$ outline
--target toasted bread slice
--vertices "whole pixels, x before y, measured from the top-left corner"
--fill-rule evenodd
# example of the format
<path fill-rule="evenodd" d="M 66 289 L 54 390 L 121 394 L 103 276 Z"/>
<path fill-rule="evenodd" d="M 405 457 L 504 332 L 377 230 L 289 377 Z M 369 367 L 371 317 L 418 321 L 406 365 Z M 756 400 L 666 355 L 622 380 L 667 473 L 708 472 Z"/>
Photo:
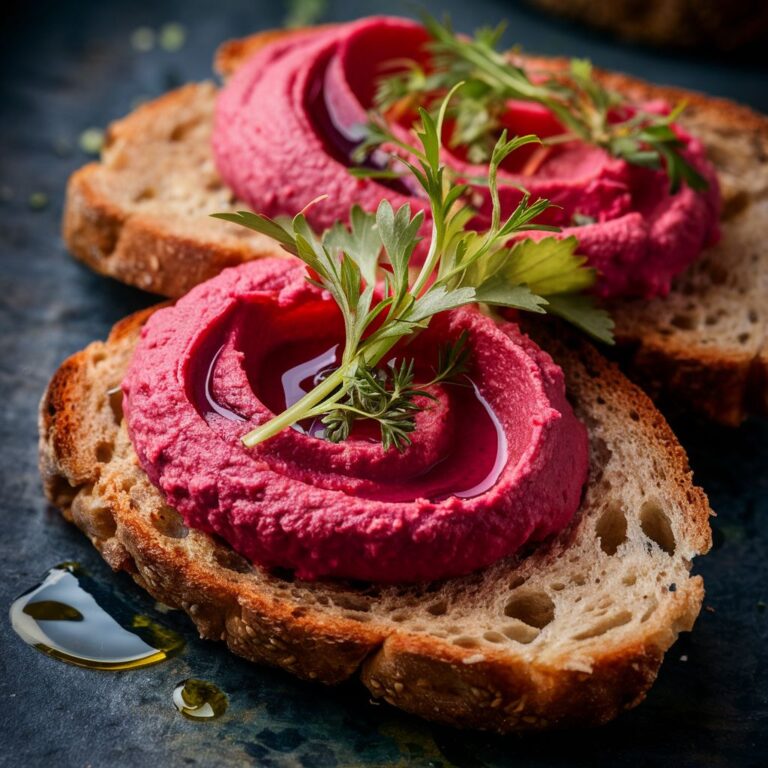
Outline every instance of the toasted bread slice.
<path fill-rule="evenodd" d="M 628 352 L 630 371 L 655 395 L 667 392 L 714 419 L 727 424 L 739 424 L 749 412 L 768 413 L 768 249 L 763 245 L 768 229 L 768 119 L 740 105 L 671 88 L 654 86 L 626 76 L 605 74 L 605 79 L 616 89 L 636 98 L 665 98 L 674 103 L 684 99 L 689 104 L 681 122 L 704 142 L 722 180 L 724 203 L 721 243 L 705 251 L 701 260 L 678 279 L 670 296 L 650 301 L 619 301 L 610 309 L 617 320 L 617 338 Z M 64 218 L 64 237 L 73 254 L 97 271 L 162 295 L 176 297 L 230 265 L 263 255 L 283 255 L 271 241 L 232 225 L 207 218 L 211 212 L 242 208 L 216 175 L 209 144 L 216 89 L 211 83 L 188 85 L 146 105 L 111 126 L 101 162 L 87 165 L 71 176 Z M 223 44 L 217 56 L 216 67 L 226 78 L 249 56 L 282 33 L 270 32 Z M 560 60 L 537 59 L 550 67 L 563 66 Z"/>
<path fill-rule="evenodd" d="M 685 454 L 647 397 L 587 344 L 560 333 L 547 336 L 539 325 L 538 340 L 565 369 L 569 395 L 590 432 L 590 474 L 584 500 L 571 525 L 554 539 L 467 577 L 406 587 L 299 581 L 252 566 L 220 541 L 186 526 L 140 469 L 122 414 L 119 387 L 142 326 L 153 310 L 132 315 L 116 325 L 106 343 L 96 342 L 67 360 L 55 374 L 42 401 L 40 413 L 40 463 L 46 494 L 67 518 L 83 530 L 114 570 L 125 570 L 156 599 L 187 611 L 203 637 L 225 641 L 232 651 L 251 660 L 281 667 L 303 678 L 334 684 L 358 674 L 373 695 L 422 717 L 459 726 L 499 731 L 602 723 L 640 702 L 655 678 L 664 654 L 681 631 L 690 630 L 702 604 L 702 578 L 689 575 L 692 558 L 710 548 L 709 509 L 705 494 L 693 485 Z"/>

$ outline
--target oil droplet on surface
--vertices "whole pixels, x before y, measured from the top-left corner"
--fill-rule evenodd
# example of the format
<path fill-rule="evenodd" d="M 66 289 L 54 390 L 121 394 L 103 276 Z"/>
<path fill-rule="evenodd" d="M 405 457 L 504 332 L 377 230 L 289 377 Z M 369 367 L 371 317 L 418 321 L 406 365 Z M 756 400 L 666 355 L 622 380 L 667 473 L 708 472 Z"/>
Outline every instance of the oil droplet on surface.
<path fill-rule="evenodd" d="M 173 703 L 177 710 L 184 716 L 193 720 L 208 720 L 217 718 L 224 714 L 228 706 L 228 700 L 226 694 L 213 683 L 201 679 L 190 678 L 178 684 L 173 693 Z"/>
<path fill-rule="evenodd" d="M 132 610 L 128 605 L 101 588 L 77 563 L 67 562 L 50 569 L 42 582 L 16 599 L 9 610 L 12 627 L 23 640 L 45 654 L 74 665 L 101 670 L 123 670 L 143 667 L 160 662 L 179 652 L 184 647 L 184 640 L 179 634 Z"/>

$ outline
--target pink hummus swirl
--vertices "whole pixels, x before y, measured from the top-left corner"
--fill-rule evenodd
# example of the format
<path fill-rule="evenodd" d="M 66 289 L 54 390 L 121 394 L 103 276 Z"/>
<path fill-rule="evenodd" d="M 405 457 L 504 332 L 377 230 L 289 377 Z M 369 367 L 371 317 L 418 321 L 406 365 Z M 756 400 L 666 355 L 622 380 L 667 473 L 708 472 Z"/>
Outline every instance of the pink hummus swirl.
<path fill-rule="evenodd" d="M 366 123 L 376 83 L 385 63 L 404 58 L 423 60 L 426 33 L 422 26 L 404 19 L 379 17 L 293 35 L 264 46 L 237 71 L 218 97 L 212 146 L 217 168 L 230 188 L 256 211 L 272 216 L 293 215 L 322 193 L 329 197 L 311 208 L 307 217 L 319 231 L 346 217 L 354 203 L 373 211 L 384 196 L 396 206 L 408 201 L 415 210 L 426 210 L 426 202 L 410 184 L 386 185 L 370 179 L 356 179 L 348 173 L 352 151 L 361 138 L 360 126 Z M 628 164 L 600 149 L 576 141 L 559 145 L 532 159 L 530 147 L 512 154 L 501 175 L 502 184 L 525 186 L 535 198 L 546 197 L 559 207 L 550 209 L 540 221 L 564 228 L 562 236 L 577 235 L 580 250 L 600 274 L 595 290 L 604 297 L 666 295 L 673 277 L 692 263 L 704 247 L 718 239 L 719 190 L 716 177 L 700 142 L 676 126 L 686 158 L 709 183 L 707 191 L 697 192 L 684 185 L 676 194 L 670 194 L 666 173 Z M 537 105 L 509 102 L 505 123 L 511 135 L 534 133 L 543 138 L 564 132 L 551 113 Z M 444 160 L 466 178 L 485 176 L 485 168 L 470 164 L 458 152 L 446 152 Z M 502 187 L 502 201 L 508 212 L 519 202 L 521 192 L 513 186 Z M 490 208 L 486 189 L 477 188 L 481 197 L 479 227 Z M 669 106 L 659 102 L 642 105 L 649 111 L 666 111 Z"/>
<path fill-rule="evenodd" d="M 471 364 L 464 380 L 432 387 L 434 399 L 418 415 L 412 444 L 403 453 L 386 449 L 365 426 L 337 445 L 321 438 L 311 425 L 286 430 L 254 448 L 245 448 L 240 438 L 312 386 L 313 378 L 332 362 L 334 348 L 344 336 L 337 306 L 305 281 L 305 267 L 292 260 L 266 259 L 227 270 L 148 319 L 123 384 L 125 416 L 141 466 L 189 526 L 218 535 L 255 564 L 291 569 L 301 578 L 337 577 L 384 582 L 431 580 L 462 574 L 487 565 L 565 527 L 578 508 L 587 471 L 587 434 L 566 399 L 562 370 L 512 323 L 498 322 L 471 308 L 438 315 L 428 329 L 394 354 L 415 358 L 418 371 L 430 371 L 437 349 L 466 331 Z"/>

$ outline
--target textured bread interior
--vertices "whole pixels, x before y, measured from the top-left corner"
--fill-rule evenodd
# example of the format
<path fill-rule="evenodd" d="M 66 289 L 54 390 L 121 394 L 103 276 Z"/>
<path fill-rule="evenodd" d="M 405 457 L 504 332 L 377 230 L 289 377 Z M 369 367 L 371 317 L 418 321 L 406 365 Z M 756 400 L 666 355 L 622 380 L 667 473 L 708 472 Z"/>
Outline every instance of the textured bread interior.
<path fill-rule="evenodd" d="M 636 98 L 666 98 L 674 103 L 684 98 L 689 104 L 681 122 L 703 141 L 718 171 L 724 194 L 721 243 L 705 251 L 700 262 L 678 278 L 670 296 L 652 301 L 618 301 L 610 308 L 617 322 L 617 337 L 632 354 L 631 370 L 653 395 L 667 390 L 718 421 L 736 425 L 751 411 L 768 413 L 768 250 L 763 246 L 768 224 L 768 120 L 738 105 L 673 89 L 653 86 L 619 75 L 604 75 L 611 86 Z M 232 224 L 208 218 L 211 212 L 242 208 L 216 174 L 210 149 L 210 135 L 216 88 L 210 83 L 188 85 L 144 106 L 111 126 L 101 162 L 89 164 L 73 175 L 69 185 L 63 234 L 74 254 L 98 271 L 163 295 L 178 297 L 227 266 L 262 255 L 284 255 L 271 241 Z M 216 66 L 227 76 L 270 36 L 259 35 L 226 44 L 219 52 Z M 555 68 L 557 60 L 534 60 Z"/>
<path fill-rule="evenodd" d="M 211 123 L 216 89 L 212 83 L 190 84 L 138 108 L 130 117 L 111 124 L 100 162 L 83 166 L 70 180 L 64 226 L 64 235 L 73 253 L 98 271 L 159 294 L 181 296 L 198 283 L 237 263 L 264 255 L 285 256 L 273 241 L 242 227 L 211 218 L 211 213 L 248 208 L 236 200 L 216 173 L 210 148 Z"/>
<path fill-rule="evenodd" d="M 691 629 L 704 593 L 701 578 L 689 574 L 692 558 L 710 548 L 709 509 L 704 493 L 693 485 L 684 452 L 649 400 L 589 346 L 541 334 L 539 339 L 565 369 L 570 397 L 590 432 L 590 474 L 584 500 L 572 524 L 556 538 L 464 578 L 406 587 L 301 581 L 251 565 L 222 542 L 186 526 L 142 473 L 127 434 L 118 388 L 146 313 L 140 313 L 117 325 L 107 343 L 96 342 L 66 361 L 53 379 L 41 405 L 41 469 L 48 498 L 88 535 L 113 568 L 126 570 L 157 599 L 188 612 L 203 636 L 223 640 L 238 654 L 287 669 L 302 677 L 335 683 L 359 672 L 372 693 L 422 716 L 454 724 L 500 731 L 602 721 L 639 702 L 655 677 L 663 655 L 680 631 Z"/>

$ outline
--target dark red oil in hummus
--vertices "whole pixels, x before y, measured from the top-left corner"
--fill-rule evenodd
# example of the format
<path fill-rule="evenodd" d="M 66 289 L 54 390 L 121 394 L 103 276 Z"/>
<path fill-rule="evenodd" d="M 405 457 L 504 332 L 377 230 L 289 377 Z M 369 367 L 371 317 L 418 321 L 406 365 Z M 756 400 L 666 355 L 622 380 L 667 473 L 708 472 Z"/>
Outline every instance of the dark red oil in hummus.
<path fill-rule="evenodd" d="M 444 453 L 421 473 L 390 487 L 360 490 L 360 497 L 396 502 L 422 498 L 437 501 L 450 497 L 471 498 L 489 490 L 496 482 L 508 459 L 507 441 L 498 419 L 487 401 L 470 377 L 463 375 L 455 381 L 443 384 L 448 413 L 455 414 L 451 438 Z M 243 366 L 256 396 L 274 415 L 280 413 L 298 401 L 338 367 L 341 359 L 342 343 L 325 340 L 280 344 L 256 362 L 244 354 Z M 226 322 L 201 347 L 193 379 L 194 400 L 198 411 L 208 419 L 219 417 L 229 421 L 244 422 L 246 418 L 217 399 L 211 387 L 217 364 L 225 347 L 220 340 L 231 324 Z M 348 441 L 375 444 L 381 441 L 377 422 L 361 420 L 355 425 Z M 325 429 L 320 417 L 294 425 L 295 430 L 313 439 L 325 439 Z M 424 382 L 434 375 L 424 360 L 416 364 Z M 430 401 L 424 397 L 424 408 L 430 408 Z M 388 362 L 393 363 L 398 359 L 395 355 Z"/>
<path fill-rule="evenodd" d="M 449 411 L 457 415 L 453 438 L 450 442 L 448 452 L 423 473 L 398 488 L 366 495 L 384 501 L 409 501 L 419 496 L 433 501 L 450 497 L 471 498 L 491 488 L 498 478 L 507 460 L 507 443 L 500 424 L 492 409 L 470 378 L 463 376 L 456 381 L 444 385 Z M 327 341 L 308 347 L 302 345 L 288 344 L 276 349 L 259 370 L 257 395 L 275 414 L 285 410 L 313 388 L 339 365 L 341 354 L 341 343 L 326 347 Z M 358 423 L 349 439 L 376 442 L 380 441 L 378 425 L 371 421 Z M 308 434 L 320 438 L 325 437 L 322 421 L 318 419 L 301 428 Z M 429 380 L 429 374 L 422 362 L 423 380 Z M 424 407 L 430 408 L 427 400 Z"/>

